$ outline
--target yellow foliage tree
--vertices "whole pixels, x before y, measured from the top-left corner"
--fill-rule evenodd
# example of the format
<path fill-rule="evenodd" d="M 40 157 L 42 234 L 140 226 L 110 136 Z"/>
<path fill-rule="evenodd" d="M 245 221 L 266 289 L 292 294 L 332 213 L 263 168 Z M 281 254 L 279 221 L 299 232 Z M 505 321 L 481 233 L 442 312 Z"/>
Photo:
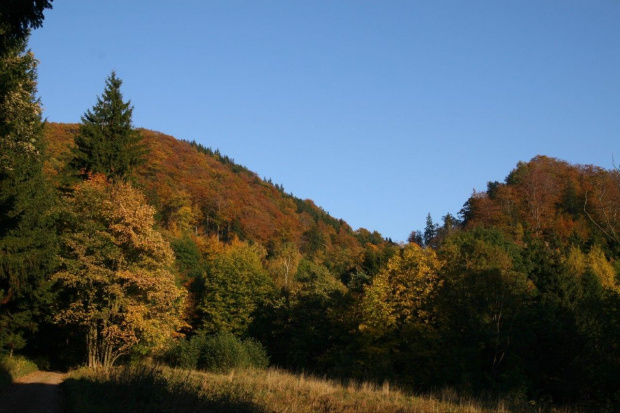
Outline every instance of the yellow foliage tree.
<path fill-rule="evenodd" d="M 99 175 L 77 185 L 66 201 L 63 213 L 66 225 L 62 235 L 62 268 L 54 277 L 61 297 L 55 318 L 56 323 L 81 327 L 86 337 L 89 367 L 111 366 L 119 357 L 132 351 L 146 352 L 159 346 L 181 326 L 182 291 L 176 286 L 173 274 L 169 270 L 173 262 L 173 254 L 168 244 L 154 228 L 154 209 L 147 204 L 143 195 L 127 183 L 120 182 L 112 184 Z"/>
<path fill-rule="evenodd" d="M 268 269 L 276 284 L 286 289 L 290 289 L 295 275 L 302 257 L 297 246 L 292 243 L 288 242 L 280 245 L 276 249 L 274 256 L 268 263 Z"/>
<path fill-rule="evenodd" d="M 608 261 L 602 249 L 597 245 L 592 247 L 587 255 L 582 252 L 578 247 L 572 247 L 566 259 L 566 266 L 576 276 L 581 277 L 589 270 L 595 275 L 603 287 L 614 290 L 618 290 L 615 280 L 615 271 L 612 264 Z"/>
<path fill-rule="evenodd" d="M 437 274 L 441 267 L 441 263 L 432 249 L 424 249 L 415 244 L 408 244 L 400 253 L 394 256 L 366 289 L 363 301 L 364 322 L 359 329 L 377 331 L 395 328 L 402 324 L 413 323 L 427 324 L 433 320 L 432 302 L 437 295 L 442 283 Z"/>

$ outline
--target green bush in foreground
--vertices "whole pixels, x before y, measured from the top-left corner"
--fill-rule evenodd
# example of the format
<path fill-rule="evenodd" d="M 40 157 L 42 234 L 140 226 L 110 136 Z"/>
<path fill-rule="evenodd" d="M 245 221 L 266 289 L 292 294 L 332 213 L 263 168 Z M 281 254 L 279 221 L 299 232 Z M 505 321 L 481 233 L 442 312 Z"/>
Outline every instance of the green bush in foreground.
<path fill-rule="evenodd" d="M 266 368 L 270 362 L 262 345 L 253 339 L 240 340 L 231 333 L 219 333 L 213 336 L 199 335 L 195 336 L 188 340 L 180 341 L 168 351 L 164 358 L 169 365 L 188 369 L 195 369 L 219 372 L 226 372 L 234 369 L 257 368 Z"/>
<path fill-rule="evenodd" d="M 0 358 L 0 384 L 10 384 L 17 378 L 38 370 L 37 364 L 21 356 L 5 356 Z"/>

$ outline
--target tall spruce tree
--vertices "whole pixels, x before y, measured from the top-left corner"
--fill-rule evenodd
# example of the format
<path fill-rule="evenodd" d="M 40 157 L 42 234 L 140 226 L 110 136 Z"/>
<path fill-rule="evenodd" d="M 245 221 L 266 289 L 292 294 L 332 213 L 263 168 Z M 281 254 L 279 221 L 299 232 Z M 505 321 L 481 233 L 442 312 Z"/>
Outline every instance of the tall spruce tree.
<path fill-rule="evenodd" d="M 21 38 L 13 33 L 11 40 L 3 39 L 0 54 L 0 348 L 11 352 L 24 346 L 29 335 L 37 329 L 42 309 L 50 306 L 50 285 L 49 276 L 56 256 L 55 249 L 56 242 L 50 212 L 53 202 L 53 191 L 43 175 L 43 123 L 41 118 L 42 108 L 36 96 L 36 60 L 31 52 L 26 51 L 26 30 Z M 2 31 L 10 34 L 10 24 L 3 20 L 6 16 L 0 15 Z"/>
<path fill-rule="evenodd" d="M 81 176 L 85 177 L 91 174 L 102 173 L 110 180 L 128 180 L 134 168 L 144 163 L 146 149 L 142 142 L 140 133 L 132 127 L 132 108 L 130 101 L 124 102 L 120 88 L 123 81 L 117 77 L 114 71 L 106 80 L 106 85 L 102 96 L 97 98 L 97 104 L 83 115 L 79 132 L 75 139 L 74 157 L 71 163 Z"/>
<path fill-rule="evenodd" d="M 15 47 L 27 37 L 31 29 L 41 27 L 44 17 L 43 11 L 48 8 L 52 8 L 52 4 L 53 0 L 3 0 L 0 4 L 0 54 L 3 55 Z"/>

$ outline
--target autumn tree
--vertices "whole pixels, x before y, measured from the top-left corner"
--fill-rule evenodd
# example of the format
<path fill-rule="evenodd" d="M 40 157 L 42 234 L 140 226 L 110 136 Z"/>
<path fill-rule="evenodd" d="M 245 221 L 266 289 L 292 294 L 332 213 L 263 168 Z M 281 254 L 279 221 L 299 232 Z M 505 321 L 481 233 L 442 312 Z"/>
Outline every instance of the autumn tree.
<path fill-rule="evenodd" d="M 583 210 L 587 217 L 604 236 L 613 244 L 620 245 L 620 169 L 615 169 L 607 172 L 599 171 L 592 178 L 593 184 L 589 192 L 586 192 Z"/>
<path fill-rule="evenodd" d="M 269 263 L 269 269 L 276 283 L 286 289 L 290 288 L 297 270 L 299 264 L 302 257 L 297 246 L 290 242 L 286 242 L 277 246 Z"/>
<path fill-rule="evenodd" d="M 0 51 L 0 346 L 12 350 L 24 347 L 26 336 L 37 328 L 37 316 L 50 302 L 48 277 L 55 258 L 55 237 L 49 213 L 53 204 L 53 193 L 45 178 L 43 171 L 44 153 L 42 111 L 40 102 L 36 97 L 36 60 L 31 52 L 26 51 L 26 39 L 27 27 L 39 25 L 42 16 L 21 20 L 6 11 L 7 4 L 0 5 L 0 27 L 2 47 Z"/>
<path fill-rule="evenodd" d="M 183 293 L 176 287 L 173 275 L 169 270 L 173 263 L 173 252 L 154 227 L 154 209 L 147 204 L 143 195 L 126 183 L 111 183 L 98 175 L 77 185 L 65 201 L 62 241 L 62 267 L 54 276 L 60 296 L 55 321 L 61 325 L 79 327 L 85 336 L 89 366 L 111 366 L 121 356 L 134 351 L 144 353 L 159 346 L 181 326 L 180 313 Z"/>
<path fill-rule="evenodd" d="M 363 357 L 371 369 L 383 364 L 383 374 L 395 374 L 405 380 L 413 379 L 418 384 L 429 380 L 436 335 L 436 300 L 443 284 L 439 274 L 442 264 L 433 249 L 421 247 L 411 242 L 390 259 L 386 266 L 365 289 L 361 305 L 362 311 L 362 321 L 358 329 L 368 337 Z"/>
<path fill-rule="evenodd" d="M 407 240 L 410 243 L 414 243 L 420 246 L 423 246 L 424 244 L 423 234 L 419 230 L 415 230 L 410 233 L 410 234 Z"/>
<path fill-rule="evenodd" d="M 109 179 L 127 179 L 135 168 L 144 163 L 146 150 L 139 132 L 133 128 L 132 121 L 133 108 L 130 101 L 125 102 L 120 89 L 123 81 L 117 77 L 116 73 L 112 72 L 106 80 L 106 85 L 102 96 L 97 98 L 97 104 L 83 115 L 79 132 L 75 138 L 75 146 L 73 154 L 72 166 L 83 176 L 96 173 L 104 174 Z"/>

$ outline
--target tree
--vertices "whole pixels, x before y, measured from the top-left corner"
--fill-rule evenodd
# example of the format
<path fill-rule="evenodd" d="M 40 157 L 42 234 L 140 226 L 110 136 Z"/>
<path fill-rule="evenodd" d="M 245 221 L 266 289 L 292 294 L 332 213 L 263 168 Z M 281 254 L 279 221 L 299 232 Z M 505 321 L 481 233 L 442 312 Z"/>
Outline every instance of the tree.
<path fill-rule="evenodd" d="M 436 302 L 443 283 L 438 274 L 443 265 L 432 248 L 422 248 L 416 244 L 412 243 L 404 247 L 401 252 L 390 259 L 387 265 L 364 290 L 364 296 L 361 303 L 362 319 L 359 330 L 367 339 L 361 359 L 366 361 L 370 369 L 380 366 L 379 375 L 388 374 L 396 374 L 402 380 L 411 381 L 419 385 L 424 384 L 429 385 L 434 377 L 436 348 Z"/>
<path fill-rule="evenodd" d="M 365 290 L 364 307 L 366 314 L 365 328 L 371 328 L 380 330 L 395 328 L 404 323 L 427 323 L 433 318 L 432 301 L 436 297 L 442 282 L 437 274 L 442 265 L 432 249 L 424 249 L 415 244 L 409 244 L 389 261 L 385 269 L 379 273 Z"/>
<path fill-rule="evenodd" d="M 608 172 L 599 170 L 593 178 L 593 187 L 589 194 L 586 190 L 583 208 L 584 212 L 589 219 L 596 227 L 612 244 L 620 245 L 620 169 L 616 168 Z"/>
<path fill-rule="evenodd" d="M 154 209 L 147 204 L 143 195 L 126 183 L 111 183 L 99 174 L 77 186 L 67 198 L 63 215 L 65 224 L 62 235 L 62 266 L 54 277 L 60 296 L 55 320 L 58 324 L 78 327 L 85 335 L 89 367 L 110 366 L 121 356 L 133 352 L 145 353 L 159 346 L 181 326 L 182 292 L 176 287 L 173 274 L 169 270 L 173 263 L 173 252 L 160 234 L 154 230 Z"/>
<path fill-rule="evenodd" d="M 202 327 L 207 333 L 230 332 L 243 335 L 253 318 L 252 313 L 272 289 L 272 283 L 263 266 L 262 260 L 266 254 L 265 250 L 257 245 L 250 245 L 234 239 L 221 253 L 214 257 L 208 268 L 204 289 L 205 293 L 199 307 L 204 317 Z"/>
<path fill-rule="evenodd" d="M 25 346 L 26 336 L 37 329 L 37 317 L 42 309 L 48 306 L 50 298 L 48 291 L 49 283 L 47 278 L 54 263 L 55 251 L 55 238 L 49 213 L 53 203 L 53 194 L 42 171 L 44 157 L 43 128 L 41 104 L 36 97 L 36 60 L 32 53 L 25 51 L 26 39 L 14 39 L 11 48 L 1 50 L 0 57 L 0 346 L 13 350 Z M 3 31 L 7 30 L 6 15 L 2 14 L 0 26 Z"/>
<path fill-rule="evenodd" d="M 302 257 L 297 246 L 293 243 L 289 242 L 285 242 L 277 246 L 269 263 L 269 268 L 276 283 L 286 289 L 290 289 L 291 287 L 293 276 L 297 273 L 297 269 Z"/>
<path fill-rule="evenodd" d="M 445 263 L 441 273 L 444 281 L 440 302 L 440 321 L 443 337 L 449 349 L 445 359 L 453 358 L 446 367 L 453 379 L 469 386 L 498 385 L 509 387 L 521 380 L 522 353 L 519 348 L 528 342 L 531 331 L 527 326 L 528 305 L 535 288 L 527 278 L 521 259 L 519 247 L 509 241 L 498 230 L 478 228 L 471 231 L 456 233 L 441 246 L 440 255 Z"/>
<path fill-rule="evenodd" d="M 433 223 L 432 217 L 429 212 L 426 219 L 426 224 L 423 235 L 424 241 L 424 245 L 428 247 L 435 247 L 434 242 L 435 242 L 435 238 L 437 234 L 437 225 Z"/>
<path fill-rule="evenodd" d="M 72 166 L 83 176 L 96 173 L 102 173 L 109 179 L 117 179 L 126 180 L 135 168 L 145 162 L 146 147 L 141 143 L 141 135 L 132 127 L 132 116 L 133 108 L 129 101 L 124 102 L 120 89 L 122 82 L 113 71 L 107 79 L 103 95 L 97 98 L 97 104 L 83 115 L 79 132 L 75 138 L 75 146 L 73 154 Z"/>
<path fill-rule="evenodd" d="M 421 246 L 423 246 L 423 237 L 422 233 L 418 230 L 413 230 L 410 234 L 408 238 L 408 242 L 411 243 L 415 243 Z"/>
<path fill-rule="evenodd" d="M 0 5 L 0 54 L 4 55 L 9 50 L 13 49 L 15 45 L 25 40 L 31 28 L 40 28 L 44 19 L 43 11 L 48 8 L 52 8 L 51 4 L 54 0 L 32 0 L 28 1 L 20 0 L 4 0 Z"/>

